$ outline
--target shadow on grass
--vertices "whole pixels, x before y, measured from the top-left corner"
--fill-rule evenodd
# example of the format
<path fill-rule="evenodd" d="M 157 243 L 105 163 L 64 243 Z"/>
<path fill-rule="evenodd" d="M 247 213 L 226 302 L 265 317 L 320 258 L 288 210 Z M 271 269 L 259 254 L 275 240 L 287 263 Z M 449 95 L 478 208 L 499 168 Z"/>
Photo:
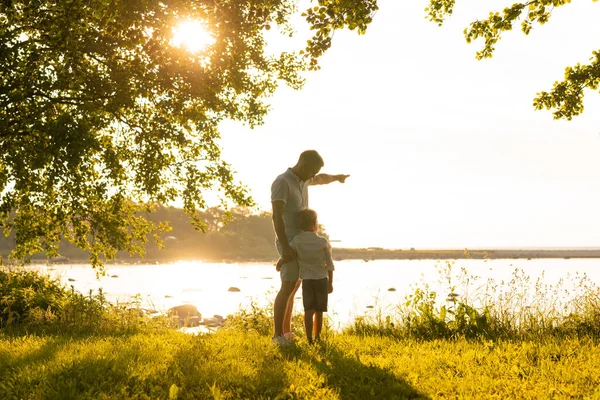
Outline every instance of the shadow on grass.
<path fill-rule="evenodd" d="M 23 366 L 44 362 L 53 358 L 57 352 L 61 351 L 66 347 L 79 344 L 87 340 L 124 338 L 133 336 L 141 332 L 123 332 L 115 334 L 111 334 L 102 332 L 94 332 L 90 333 L 85 331 L 62 333 L 53 330 L 49 333 L 31 333 L 23 329 L 6 330 L 0 331 L 0 340 L 14 341 L 25 340 L 32 341 L 39 340 L 44 342 L 38 348 L 19 354 L 15 354 L 9 351 L 0 351 L 0 373 L 7 368 L 13 368 L 17 369 Z"/>
<path fill-rule="evenodd" d="M 108 334 L 25 335 L 20 337 L 17 332 L 13 331 L 8 334 L 0 334 L 0 340 L 24 340 L 25 343 L 16 344 L 25 348 L 23 352 L 0 351 L 0 398 L 70 398 L 95 397 L 103 393 L 115 394 L 115 388 L 120 383 L 130 380 L 129 366 L 133 357 L 130 350 L 121 354 L 114 352 L 118 347 L 111 345 L 112 341 L 133 336 L 129 334 L 112 335 Z M 95 356 L 82 359 L 80 351 L 85 351 L 88 343 Z M 29 343 L 32 349 L 27 349 L 28 342 L 34 343 L 38 340 L 44 340 L 39 346 L 33 346 Z M 95 349 L 101 345 L 102 349 Z"/>
<path fill-rule="evenodd" d="M 15 341 L 24 339 L 29 340 L 43 340 L 43 344 L 37 349 L 18 355 L 8 352 L 0 351 L 0 372 L 9 367 L 16 368 L 45 361 L 50 359 L 59 351 L 68 346 L 80 343 L 86 340 L 128 338 L 144 332 L 133 330 L 123 330 L 119 332 L 113 333 L 101 330 L 93 331 L 82 329 L 59 330 L 55 329 L 42 329 L 32 332 L 25 328 L 0 329 L 0 340 Z"/>
<path fill-rule="evenodd" d="M 183 398 L 197 399 L 220 398 L 246 399 L 251 398 L 277 398 L 289 384 L 285 373 L 284 360 L 278 352 L 264 345 L 263 340 L 260 336 L 249 336 L 229 335 L 225 331 L 217 336 L 199 336 L 194 338 L 191 347 L 178 350 L 174 358 L 177 364 L 177 368 L 181 373 L 174 373 L 174 382 L 183 389 Z"/>
<path fill-rule="evenodd" d="M 363 363 L 358 356 L 350 356 L 331 343 L 321 343 L 310 356 L 310 361 L 321 374 L 326 377 L 326 382 L 328 386 L 335 388 L 341 399 L 347 400 L 354 399 L 428 399 L 429 397 L 413 388 L 410 384 L 394 375 L 392 371 L 370 364 Z"/>
<path fill-rule="evenodd" d="M 42 363 L 52 358 L 56 353 L 68 340 L 64 338 L 46 338 L 45 342 L 38 348 L 21 355 L 16 355 L 9 351 L 0 351 L 0 378 L 10 369 L 18 369 L 25 366 L 37 363 Z M 10 336 L 4 336 L 4 338 L 10 339 Z M 4 339 L 1 335 L 0 339 Z"/>
<path fill-rule="evenodd" d="M 362 362 L 355 356 L 346 354 L 334 344 L 326 343 L 320 347 L 292 346 L 287 349 L 279 349 L 259 335 L 224 331 L 215 335 L 190 337 L 177 334 L 164 336 L 140 335 L 136 338 L 103 336 L 78 336 L 44 337 L 45 342 L 32 346 L 30 350 L 11 354 L 10 345 L 0 352 L 0 398 L 129 398 L 136 397 L 167 398 L 173 384 L 179 389 L 179 399 L 244 398 L 280 398 L 298 396 L 289 390 L 291 384 L 302 385 L 311 375 L 306 366 L 324 379 L 323 385 L 339 394 L 340 399 L 406 399 L 427 397 L 384 368 Z M 316 394 L 324 386 L 317 384 L 313 388 Z M 300 362 L 295 366 L 289 362 Z"/>

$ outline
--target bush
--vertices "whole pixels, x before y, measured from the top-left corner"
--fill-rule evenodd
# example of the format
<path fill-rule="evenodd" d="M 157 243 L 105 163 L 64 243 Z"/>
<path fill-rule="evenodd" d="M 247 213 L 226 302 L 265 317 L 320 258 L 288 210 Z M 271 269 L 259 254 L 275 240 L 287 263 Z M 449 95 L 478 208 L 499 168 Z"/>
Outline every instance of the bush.
<path fill-rule="evenodd" d="M 266 336 L 271 334 L 273 329 L 273 324 L 272 307 L 262 308 L 252 302 L 249 309 L 241 309 L 237 312 L 228 316 L 223 327 L 224 329 L 239 330 L 247 332 L 253 331 L 258 333 L 259 335 Z"/>
<path fill-rule="evenodd" d="M 170 323 L 165 319 L 152 319 L 144 315 L 139 308 L 132 308 L 118 307 L 107 302 L 102 290 L 84 295 L 71 288 L 66 287 L 57 280 L 30 270 L 17 269 L 15 270 L 0 270 L 0 328 L 34 328 L 39 329 L 96 331 L 105 330 L 115 333 L 127 330 L 136 330 L 146 326 L 159 327 L 167 327 Z"/>

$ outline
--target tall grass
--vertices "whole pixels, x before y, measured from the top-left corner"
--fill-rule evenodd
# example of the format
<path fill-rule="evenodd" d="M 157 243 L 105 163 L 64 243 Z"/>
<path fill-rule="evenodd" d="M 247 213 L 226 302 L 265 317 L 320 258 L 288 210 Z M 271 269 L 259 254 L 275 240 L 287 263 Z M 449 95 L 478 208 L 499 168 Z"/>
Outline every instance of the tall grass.
<path fill-rule="evenodd" d="M 370 335 L 427 340 L 460 338 L 493 340 L 502 339 L 533 339 L 549 336 L 577 336 L 600 337 L 600 289 L 584 275 L 569 276 L 554 285 L 544 283 L 543 276 L 534 281 L 521 270 L 515 268 L 509 280 L 498 282 L 469 274 L 464 268 L 457 269 L 453 260 L 438 264 L 439 279 L 434 290 L 429 282 L 419 282 L 403 302 L 387 309 L 380 309 L 375 314 L 357 317 L 352 324 L 343 330 L 346 334 Z M 41 332 L 124 332 L 148 328 L 166 328 L 174 325 L 169 319 L 149 318 L 139 309 L 140 304 L 114 305 L 107 301 L 102 290 L 81 294 L 72 287 L 66 287 L 57 280 L 33 271 L 21 269 L 9 270 L 0 270 L 0 329 L 12 329 Z M 270 335 L 272 331 L 272 307 L 261 308 L 253 303 L 248 309 L 243 309 L 227 318 L 226 328 L 256 332 L 260 335 Z M 293 325 L 297 335 L 302 335 L 302 315 L 296 315 Z M 333 330 L 326 325 L 326 330 Z"/>
<path fill-rule="evenodd" d="M 496 282 L 491 278 L 482 283 L 480 277 L 471 275 L 463 268 L 455 275 L 455 262 L 447 261 L 438 268 L 442 290 L 433 290 L 428 283 L 422 282 L 406 297 L 404 302 L 386 310 L 380 310 L 373 316 L 358 317 L 344 332 L 352 334 L 404 337 L 426 340 L 459 338 L 496 340 L 501 339 L 534 339 L 546 336 L 583 336 L 600 337 L 600 290 L 587 276 L 577 274 L 561 280 L 555 285 L 544 283 L 544 274 L 534 282 L 521 269 L 515 269 L 509 281 Z"/>
<path fill-rule="evenodd" d="M 0 270 L 0 329 L 24 332 L 51 333 L 69 332 L 98 333 L 102 332 L 123 333 L 146 328 L 160 328 L 167 327 L 172 323 L 167 319 L 145 317 L 139 307 L 123 306 L 110 304 L 106 299 L 102 290 L 95 292 L 91 291 L 86 295 L 80 293 L 72 286 L 68 288 L 57 280 L 30 270 L 18 268 L 14 270 Z"/>

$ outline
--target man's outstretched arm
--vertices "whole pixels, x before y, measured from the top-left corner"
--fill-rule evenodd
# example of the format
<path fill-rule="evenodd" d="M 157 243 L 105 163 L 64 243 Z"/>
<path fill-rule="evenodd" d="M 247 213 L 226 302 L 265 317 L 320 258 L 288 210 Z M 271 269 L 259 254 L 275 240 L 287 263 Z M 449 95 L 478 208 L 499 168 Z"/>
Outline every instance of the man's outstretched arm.
<path fill-rule="evenodd" d="M 322 173 L 315 176 L 312 181 L 310 185 L 320 185 L 327 184 L 338 181 L 336 182 L 344 183 L 345 181 L 350 175 L 346 175 L 342 174 L 334 175 L 326 174 Z"/>

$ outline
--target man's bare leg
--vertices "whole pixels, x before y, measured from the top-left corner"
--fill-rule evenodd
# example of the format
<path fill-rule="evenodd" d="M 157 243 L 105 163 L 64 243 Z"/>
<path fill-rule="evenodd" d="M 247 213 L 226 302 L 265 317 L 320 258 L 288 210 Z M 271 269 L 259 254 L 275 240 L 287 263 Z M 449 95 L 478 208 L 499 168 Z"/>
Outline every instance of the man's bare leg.
<path fill-rule="evenodd" d="M 287 304 L 291 295 L 293 299 L 294 292 L 294 288 L 296 287 L 296 282 L 282 281 L 280 289 L 275 299 L 274 304 L 274 336 L 277 337 L 283 334 L 283 325 Z"/>
<path fill-rule="evenodd" d="M 296 283 L 293 290 L 288 299 L 283 319 L 282 328 L 282 333 L 285 334 L 291 332 L 291 322 L 293 311 L 294 302 L 294 298 L 301 284 L 300 278 Z"/>

